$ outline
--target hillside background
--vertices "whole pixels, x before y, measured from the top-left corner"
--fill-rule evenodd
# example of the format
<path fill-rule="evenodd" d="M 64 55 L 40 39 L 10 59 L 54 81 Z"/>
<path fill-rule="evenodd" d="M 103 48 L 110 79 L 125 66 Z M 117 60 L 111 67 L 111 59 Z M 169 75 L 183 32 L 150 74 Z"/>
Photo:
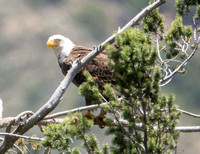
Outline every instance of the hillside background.
<path fill-rule="evenodd" d="M 143 8 L 147 5 L 147 0 L 128 0 L 124 1 L 116 0 L 62 0 L 22 0 L 18 1 L 14 0 L 0 0 L 0 97 L 4 103 L 4 117 L 11 116 L 15 116 L 26 110 L 30 110 L 34 112 L 42 106 L 50 97 L 63 78 L 63 76 L 58 65 L 57 60 L 51 49 L 46 49 L 46 42 L 49 36 L 56 34 L 61 34 L 71 39 L 76 44 L 91 47 L 95 46 L 102 42 L 120 27 L 121 27 L 138 13 Z M 175 93 L 176 97 L 176 103 L 183 109 L 200 114 L 200 82 L 198 82 L 200 75 L 200 71 L 199 52 L 197 52 L 188 65 L 188 70 L 186 74 L 182 75 L 176 75 L 170 84 L 162 89 L 165 94 Z M 200 133 L 181 134 L 178 146 L 178 153 L 198 153 L 200 150 Z M 64 100 L 59 105 L 54 112 L 67 110 L 84 105 L 84 99 L 78 94 L 78 90 L 72 83 L 64 96 Z M 174 0 L 168 0 L 166 4 L 161 8 L 161 12 L 166 15 L 165 22 L 168 28 L 175 16 Z M 200 120 L 182 116 L 180 124 L 185 125 L 200 125 Z M 98 134 L 98 138 L 103 138 L 102 130 L 95 126 L 93 130 Z M 39 129 L 35 128 L 27 134 L 37 134 Z"/>

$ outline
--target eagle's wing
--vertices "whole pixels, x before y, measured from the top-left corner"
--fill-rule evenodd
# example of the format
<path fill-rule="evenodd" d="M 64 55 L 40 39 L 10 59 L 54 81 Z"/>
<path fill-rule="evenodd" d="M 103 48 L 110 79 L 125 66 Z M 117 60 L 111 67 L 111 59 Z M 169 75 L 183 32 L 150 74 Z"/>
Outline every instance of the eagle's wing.
<path fill-rule="evenodd" d="M 112 69 L 108 66 L 109 59 L 108 58 L 107 53 L 105 50 L 99 54 L 84 67 L 83 67 L 80 71 L 75 77 L 73 81 L 75 85 L 79 86 L 81 83 L 85 81 L 85 76 L 84 78 L 83 73 L 85 70 L 89 71 L 92 76 L 95 80 L 99 86 L 99 89 L 102 90 L 105 83 L 109 83 L 114 84 L 113 75 Z M 79 46 L 75 46 L 72 50 L 69 56 L 63 60 L 63 64 L 61 66 L 62 71 L 65 76 L 67 72 L 71 67 L 72 62 L 77 59 L 81 59 L 80 60 L 85 57 L 88 53 L 92 51 L 92 49 L 89 49 L 85 47 Z"/>
<path fill-rule="evenodd" d="M 63 59 L 61 59 L 63 57 L 59 57 L 61 58 L 58 61 L 61 68 L 63 74 L 66 75 L 68 71 L 71 67 L 73 62 L 78 59 L 80 59 L 80 60 L 88 54 L 88 53 L 92 50 L 85 47 L 79 46 L 75 46 L 72 50 L 68 56 Z"/>

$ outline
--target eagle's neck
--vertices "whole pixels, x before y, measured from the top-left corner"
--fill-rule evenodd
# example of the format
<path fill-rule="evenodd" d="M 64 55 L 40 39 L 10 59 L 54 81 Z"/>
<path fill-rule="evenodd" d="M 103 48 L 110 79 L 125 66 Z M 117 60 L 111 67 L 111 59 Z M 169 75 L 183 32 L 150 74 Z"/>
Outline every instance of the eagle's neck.
<path fill-rule="evenodd" d="M 57 46 L 53 47 L 53 50 L 55 54 L 58 58 L 62 56 L 63 58 L 63 56 L 67 57 L 75 46 L 75 45 L 70 39 L 66 38 L 58 45 L 60 46 Z"/>
<path fill-rule="evenodd" d="M 66 55 L 64 56 L 69 56 L 70 53 L 75 46 L 76 45 L 70 45 L 72 46 L 67 46 L 63 47 L 63 50 L 62 48 L 61 54 Z"/>
<path fill-rule="evenodd" d="M 68 56 L 72 50 L 75 46 L 75 44 L 69 39 L 67 38 L 66 37 L 60 45 L 61 49 L 62 47 L 61 53 L 66 56 Z"/>

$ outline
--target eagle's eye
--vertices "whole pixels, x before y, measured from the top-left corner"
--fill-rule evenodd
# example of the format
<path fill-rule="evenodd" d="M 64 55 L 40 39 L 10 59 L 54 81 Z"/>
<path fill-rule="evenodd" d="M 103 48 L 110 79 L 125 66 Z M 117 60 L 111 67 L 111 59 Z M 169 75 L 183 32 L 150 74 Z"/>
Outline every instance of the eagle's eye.
<path fill-rule="evenodd" d="M 56 43 L 60 43 L 61 41 L 61 39 L 55 39 L 54 42 Z"/>

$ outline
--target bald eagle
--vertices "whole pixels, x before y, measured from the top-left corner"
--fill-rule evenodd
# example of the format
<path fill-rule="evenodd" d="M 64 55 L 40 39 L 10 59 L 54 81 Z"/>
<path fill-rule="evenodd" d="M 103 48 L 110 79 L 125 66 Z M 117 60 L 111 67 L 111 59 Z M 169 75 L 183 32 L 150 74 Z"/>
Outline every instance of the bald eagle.
<path fill-rule="evenodd" d="M 76 59 L 80 59 L 80 60 L 85 57 L 88 53 L 92 51 L 92 49 L 74 44 L 71 40 L 61 35 L 54 35 L 50 37 L 49 38 L 47 42 L 47 47 L 52 47 L 53 50 L 58 60 L 59 65 L 63 74 L 66 75 L 68 71 L 71 67 L 72 66 L 72 62 L 76 60 Z M 77 74 L 74 78 L 72 82 L 78 87 L 84 82 L 86 81 L 85 76 L 84 78 L 83 72 L 86 70 L 90 73 L 98 85 L 100 92 L 102 92 L 104 88 L 105 83 L 109 83 L 114 84 L 113 74 L 112 70 L 108 65 L 109 60 L 108 57 L 107 52 L 104 50 L 92 60 L 83 67 Z M 92 119 L 96 119 L 96 121 L 99 121 L 99 117 L 101 119 L 99 124 L 100 127 L 103 127 L 103 118 L 105 118 L 104 114 L 101 112 L 99 116 L 96 117 L 89 112 L 91 111 L 85 111 L 84 115 Z M 92 100 L 89 98 L 85 98 L 86 102 L 86 105 L 90 105 Z"/>

